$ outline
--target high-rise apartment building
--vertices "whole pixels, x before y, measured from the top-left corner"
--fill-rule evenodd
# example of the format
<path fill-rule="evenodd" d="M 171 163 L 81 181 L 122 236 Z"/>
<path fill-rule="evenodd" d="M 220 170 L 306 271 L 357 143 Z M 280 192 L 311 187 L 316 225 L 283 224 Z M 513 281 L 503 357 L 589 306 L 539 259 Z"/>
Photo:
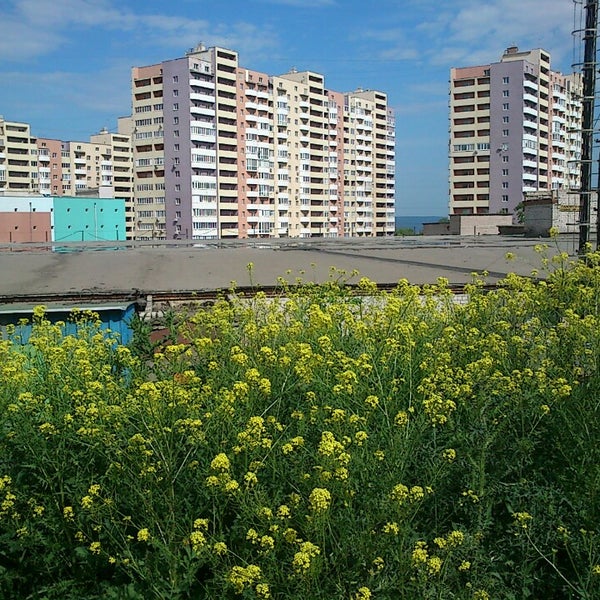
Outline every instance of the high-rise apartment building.
<path fill-rule="evenodd" d="M 451 69 L 450 79 L 449 214 L 512 214 L 523 199 L 525 192 L 578 189 L 580 183 L 581 133 L 581 79 L 579 74 L 566 75 L 550 70 L 550 54 L 541 49 L 520 52 L 517 47 L 508 47 L 499 62 L 487 65 Z"/>
<path fill-rule="evenodd" d="M 394 122 L 385 93 L 361 90 L 350 94 L 327 91 L 323 75 L 308 71 L 273 76 L 239 66 L 237 52 L 219 47 L 205 48 L 201 44 L 183 57 L 132 70 L 132 132 L 134 160 L 135 236 L 139 239 L 176 239 L 390 235 L 394 233 L 395 188 L 394 183 Z"/>
<path fill-rule="evenodd" d="M 0 191 L 5 193 L 38 192 L 38 170 L 37 151 L 35 139 L 31 134 L 29 123 L 7 121 L 0 115 Z"/>

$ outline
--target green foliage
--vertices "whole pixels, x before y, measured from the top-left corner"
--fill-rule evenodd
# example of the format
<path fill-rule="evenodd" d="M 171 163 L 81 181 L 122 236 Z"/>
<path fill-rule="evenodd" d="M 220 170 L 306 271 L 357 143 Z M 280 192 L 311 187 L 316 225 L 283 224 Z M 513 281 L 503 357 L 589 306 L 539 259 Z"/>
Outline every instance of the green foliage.
<path fill-rule="evenodd" d="M 401 228 L 397 228 L 395 232 L 394 236 L 412 236 L 421 235 L 420 233 L 416 233 L 415 229 L 408 227 L 405 227 Z"/>
<path fill-rule="evenodd" d="M 181 320 L 171 318 L 172 343 L 160 349 L 147 344 L 145 326 L 138 322 L 132 348 L 120 346 L 83 318 L 78 336 L 66 336 L 38 310 L 29 346 L 0 340 L 0 598 L 146 599 L 229 598 L 377 599 L 596 598 L 600 596 L 600 550 L 597 530 L 600 514 L 600 415 L 598 361 L 600 357 L 600 257 L 594 253 L 573 265 L 564 254 L 548 260 L 540 247 L 547 278 L 538 282 L 511 274 L 491 293 L 475 277 L 466 304 L 457 304 L 444 279 L 422 289 L 401 280 L 392 292 L 381 292 L 364 277 L 353 294 L 343 275 L 334 273 L 326 285 L 291 286 L 281 278 L 281 297 L 231 295 Z"/>

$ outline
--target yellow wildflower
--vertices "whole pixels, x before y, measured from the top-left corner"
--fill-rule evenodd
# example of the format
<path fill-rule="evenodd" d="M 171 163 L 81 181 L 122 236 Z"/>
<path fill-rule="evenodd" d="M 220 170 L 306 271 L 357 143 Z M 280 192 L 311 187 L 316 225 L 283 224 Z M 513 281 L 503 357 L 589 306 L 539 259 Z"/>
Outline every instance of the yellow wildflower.
<path fill-rule="evenodd" d="M 357 600 L 369 600 L 372 598 L 372 594 L 369 588 L 364 586 L 359 588 L 357 592 L 352 599 Z"/>
<path fill-rule="evenodd" d="M 99 542 L 92 542 L 89 547 L 90 552 L 93 554 L 100 554 L 101 550 L 101 543 Z"/>
<path fill-rule="evenodd" d="M 225 471 L 229 470 L 230 466 L 230 461 L 225 453 L 220 453 L 211 461 L 211 469 L 219 471 Z"/>
<path fill-rule="evenodd" d="M 322 488 L 314 488 L 309 497 L 309 501 L 311 509 L 315 512 L 322 512 L 326 511 L 329 507 L 331 502 L 331 494 L 328 489 Z"/>
<path fill-rule="evenodd" d="M 190 534 L 189 538 L 192 548 L 193 552 L 197 552 L 204 547 L 206 543 L 206 539 L 204 535 L 201 531 L 194 531 Z"/>
<path fill-rule="evenodd" d="M 221 556 L 227 553 L 228 550 L 227 545 L 223 542 L 216 542 L 213 546 L 213 550 L 216 555 Z"/>
<path fill-rule="evenodd" d="M 298 573 L 306 572 L 310 567 L 312 563 L 312 559 L 320 553 L 319 547 L 309 542 L 303 542 L 300 547 L 300 551 L 295 554 L 292 563 L 295 570 Z"/>
<path fill-rule="evenodd" d="M 261 576 L 261 569 L 256 565 L 251 564 L 246 567 L 234 566 L 228 574 L 227 579 L 233 587 L 236 594 L 242 594 L 246 588 L 254 585 Z"/>
<path fill-rule="evenodd" d="M 395 522 L 388 522 L 382 528 L 383 532 L 387 534 L 398 535 L 400 530 L 398 524 Z"/>
<path fill-rule="evenodd" d="M 258 583 L 255 587 L 255 591 L 258 598 L 261 598 L 265 600 L 271 598 L 270 589 L 268 584 L 263 582 L 262 583 Z"/>

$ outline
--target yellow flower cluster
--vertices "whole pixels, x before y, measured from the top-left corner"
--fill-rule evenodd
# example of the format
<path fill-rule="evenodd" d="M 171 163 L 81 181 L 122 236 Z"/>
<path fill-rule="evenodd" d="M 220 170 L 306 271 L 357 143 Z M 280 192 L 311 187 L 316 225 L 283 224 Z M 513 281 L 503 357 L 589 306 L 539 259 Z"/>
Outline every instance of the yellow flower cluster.
<path fill-rule="evenodd" d="M 310 494 L 309 498 L 309 502 L 311 510 L 316 513 L 320 513 L 328 510 L 330 506 L 331 502 L 331 494 L 328 489 L 322 488 L 314 488 Z"/>
<path fill-rule="evenodd" d="M 261 568 L 256 565 L 251 564 L 245 567 L 234 566 L 229 573 L 227 577 L 228 582 L 232 585 L 236 594 L 242 594 L 246 589 L 255 585 L 261 577 L 262 573 Z"/>
<path fill-rule="evenodd" d="M 320 554 L 320 548 L 310 542 L 302 542 L 300 545 L 300 550 L 295 553 L 292 564 L 296 573 L 303 574 L 307 572 L 311 567 L 313 563 L 313 559 Z"/>

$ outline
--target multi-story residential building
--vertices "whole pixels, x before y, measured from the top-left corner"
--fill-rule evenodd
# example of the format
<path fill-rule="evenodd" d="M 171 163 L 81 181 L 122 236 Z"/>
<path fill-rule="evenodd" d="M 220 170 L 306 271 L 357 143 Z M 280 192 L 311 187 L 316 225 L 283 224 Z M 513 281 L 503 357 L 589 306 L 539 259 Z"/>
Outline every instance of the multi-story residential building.
<path fill-rule="evenodd" d="M 16 194 L 39 194 L 43 196 L 74 196 L 92 193 L 104 198 L 119 197 L 125 200 L 128 213 L 127 231 L 121 231 L 122 236 L 133 237 L 133 227 L 132 153 L 130 136 L 124 133 L 114 134 L 105 130 L 90 137 L 90 142 L 69 142 L 32 136 L 29 123 L 7 121 L 0 117 L 0 192 L 5 195 Z"/>
<path fill-rule="evenodd" d="M 133 142 L 135 214 L 135 237 L 142 239 L 177 239 L 375 235 L 394 234 L 394 121 L 384 93 L 361 90 L 348 94 L 326 91 L 323 75 L 308 71 L 272 76 L 239 66 L 237 53 L 225 48 L 197 46 L 181 58 L 132 69 Z"/>
<path fill-rule="evenodd" d="M 135 210 L 134 203 L 133 180 L 133 153 L 131 139 L 130 118 L 120 118 L 117 133 L 110 132 L 105 129 L 96 134 L 90 136 L 90 143 L 100 147 L 101 155 L 102 186 L 110 188 L 105 190 L 111 196 L 124 199 L 125 205 L 126 234 L 127 240 L 134 237 L 134 214 Z M 106 181 L 112 176 L 112 182 Z"/>
<path fill-rule="evenodd" d="M 38 170 L 37 149 L 34 136 L 32 137 L 29 124 L 27 123 L 9 121 L 0 116 L 0 191 L 5 193 L 24 192 L 38 192 Z"/>
<path fill-rule="evenodd" d="M 450 143 L 449 214 L 512 214 L 521 202 L 525 192 L 579 188 L 579 163 L 581 148 L 581 80 L 578 74 L 565 76 L 550 69 L 550 54 L 541 49 L 520 52 L 517 47 L 508 47 L 499 62 L 487 65 L 451 69 L 450 83 Z"/>
<path fill-rule="evenodd" d="M 37 148 L 38 192 L 44 195 L 61 196 L 74 196 L 93 193 L 105 198 L 116 197 L 124 199 L 128 216 L 126 231 L 120 234 L 128 238 L 133 237 L 133 183 L 131 137 L 122 133 L 111 133 L 104 129 L 100 133 L 90 136 L 90 142 L 70 141 L 65 142 L 46 138 L 37 138 L 36 143 Z"/>

